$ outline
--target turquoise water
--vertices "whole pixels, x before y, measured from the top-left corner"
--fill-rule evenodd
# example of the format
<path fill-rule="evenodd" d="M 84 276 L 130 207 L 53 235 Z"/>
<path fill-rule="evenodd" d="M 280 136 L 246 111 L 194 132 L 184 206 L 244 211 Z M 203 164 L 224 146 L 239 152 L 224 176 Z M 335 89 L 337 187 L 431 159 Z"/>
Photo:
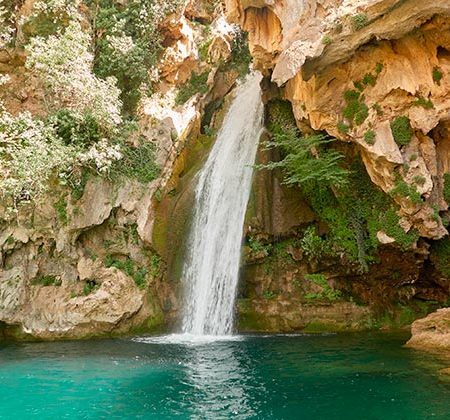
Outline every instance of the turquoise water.
<path fill-rule="evenodd" d="M 98 341 L 42 343 L 0 343 L 0 418 L 23 419 L 35 418 L 44 419 L 150 418 L 155 419 L 193 418 L 204 419 L 250 418 L 273 419 L 450 419 L 450 383 L 437 376 L 436 370 L 443 366 L 436 358 L 401 347 L 407 337 L 387 334 L 381 335 L 346 335 L 245 337 L 237 341 L 225 341 L 193 345 L 143 343 L 125 339 Z"/>

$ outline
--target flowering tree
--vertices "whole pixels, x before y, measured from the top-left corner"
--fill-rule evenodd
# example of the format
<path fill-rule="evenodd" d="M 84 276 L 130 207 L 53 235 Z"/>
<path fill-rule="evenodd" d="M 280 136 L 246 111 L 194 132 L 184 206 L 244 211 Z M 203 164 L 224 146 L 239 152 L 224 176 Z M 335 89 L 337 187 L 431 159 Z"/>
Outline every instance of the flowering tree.
<path fill-rule="evenodd" d="M 60 170 L 69 165 L 75 154 L 75 149 L 65 146 L 55 134 L 53 128 L 34 118 L 28 113 L 23 113 L 15 117 L 4 111 L 0 115 L 0 154 L 2 158 L 0 162 L 0 196 L 11 196 L 15 198 L 22 197 L 29 199 L 47 188 L 48 179 L 57 167 Z"/>
<path fill-rule="evenodd" d="M 32 38 L 27 48 L 29 55 L 25 65 L 39 75 L 52 95 L 57 106 L 64 107 L 82 112 L 90 111 L 107 131 L 113 131 L 121 122 L 121 102 L 119 98 L 120 92 L 113 77 L 102 79 L 94 75 L 92 69 L 94 56 L 89 50 L 91 40 L 90 35 L 83 31 L 80 23 L 74 20 L 66 27 L 64 31 L 46 38 L 36 37 Z"/>
<path fill-rule="evenodd" d="M 0 49 L 4 49 L 12 43 L 14 37 L 15 29 L 13 25 L 13 22 L 15 19 L 14 11 L 8 10 L 5 6 L 1 4 L 1 0 L 0 1 Z"/>

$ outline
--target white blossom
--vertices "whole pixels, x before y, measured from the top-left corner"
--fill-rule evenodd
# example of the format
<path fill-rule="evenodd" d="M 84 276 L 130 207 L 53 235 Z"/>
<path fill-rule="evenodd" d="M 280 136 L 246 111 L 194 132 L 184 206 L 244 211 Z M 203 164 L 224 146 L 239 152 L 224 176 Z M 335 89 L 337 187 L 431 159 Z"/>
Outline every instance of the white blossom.
<path fill-rule="evenodd" d="M 11 79 L 9 75 L 7 74 L 0 74 L 0 86 L 7 84 Z"/>
<path fill-rule="evenodd" d="M 122 55 L 125 55 L 129 53 L 135 46 L 134 42 L 132 37 L 122 34 L 121 36 L 109 35 L 106 38 L 111 48 L 116 52 Z"/>
<path fill-rule="evenodd" d="M 30 113 L 26 112 L 15 117 L 4 111 L 0 111 L 0 154 L 2 158 L 0 162 L 0 196 L 10 195 L 14 197 L 22 196 L 31 197 L 47 189 L 49 176 L 56 170 L 60 170 L 70 163 L 75 153 L 74 149 L 64 145 L 62 141 L 55 135 L 54 128 L 37 119 L 34 119 Z"/>
<path fill-rule="evenodd" d="M 39 0 L 34 3 L 33 8 L 33 12 L 29 17 L 35 17 L 40 14 L 44 14 L 48 15 L 51 14 L 57 17 L 67 16 L 73 18 L 79 18 L 80 16 L 78 10 L 82 0 Z"/>
<path fill-rule="evenodd" d="M 5 8 L 5 6 L 0 5 L 0 49 L 7 47 L 12 41 L 14 37 L 15 28 L 12 24 L 15 19 L 15 14 Z"/>
<path fill-rule="evenodd" d="M 63 32 L 44 38 L 38 37 L 32 38 L 27 48 L 29 54 L 26 64 L 28 68 L 32 69 L 41 77 L 59 105 L 81 112 L 88 110 L 92 113 L 103 127 L 109 130 L 113 129 L 122 121 L 120 112 L 122 104 L 119 98 L 120 91 L 116 85 L 116 79 L 112 77 L 101 79 L 94 75 L 92 69 L 94 57 L 89 50 L 91 39 L 89 35 L 83 31 L 79 22 L 73 20 Z"/>
<path fill-rule="evenodd" d="M 113 162 L 121 159 L 122 155 L 121 150 L 119 145 L 112 145 L 108 143 L 107 139 L 102 139 L 97 143 L 92 146 L 88 151 L 80 154 L 77 158 L 80 163 L 85 164 L 94 164 L 95 168 L 100 174 L 108 172 Z"/>

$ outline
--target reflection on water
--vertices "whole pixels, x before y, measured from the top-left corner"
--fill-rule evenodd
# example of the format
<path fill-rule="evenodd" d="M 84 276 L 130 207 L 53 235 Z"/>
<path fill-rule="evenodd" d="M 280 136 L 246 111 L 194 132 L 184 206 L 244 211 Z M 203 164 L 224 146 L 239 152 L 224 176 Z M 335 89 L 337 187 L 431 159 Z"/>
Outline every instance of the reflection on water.
<path fill-rule="evenodd" d="M 187 399 L 191 398 L 193 404 L 192 409 L 192 418 L 225 418 L 230 415 L 236 418 L 248 418 L 257 414 L 258 410 L 258 404 L 252 397 L 256 391 L 257 381 L 252 377 L 251 364 L 244 353 L 229 345 L 213 345 L 190 348 L 188 355 L 189 359 L 186 365 L 186 378 L 185 383 L 189 388 L 188 394 L 183 396 Z M 261 386 L 259 392 L 265 391 Z M 190 393 L 195 393 L 192 398 Z"/>
<path fill-rule="evenodd" d="M 264 391 L 264 386 L 252 375 L 252 363 L 247 352 L 237 343 L 246 340 L 244 336 L 235 335 L 219 336 L 203 336 L 188 334 L 173 334 L 164 336 L 134 338 L 135 342 L 150 344 L 169 345 L 184 355 L 184 362 L 179 364 L 183 374 L 182 384 L 186 386 L 180 396 L 180 401 L 192 418 L 212 418 L 216 419 L 227 418 L 231 415 L 235 418 L 249 418 L 257 415 L 259 403 L 254 398 L 255 393 L 261 395 Z"/>
<path fill-rule="evenodd" d="M 133 419 L 140 418 L 163 419 L 361 419 L 413 419 L 450 419 L 450 383 L 442 380 L 436 371 L 449 365 L 435 357 L 401 347 L 408 337 L 392 335 L 348 334 L 323 336 L 270 336 L 236 337 L 232 340 L 201 342 L 178 336 L 124 340 L 46 343 L 0 344 L 0 419 L 105 419 Z"/>

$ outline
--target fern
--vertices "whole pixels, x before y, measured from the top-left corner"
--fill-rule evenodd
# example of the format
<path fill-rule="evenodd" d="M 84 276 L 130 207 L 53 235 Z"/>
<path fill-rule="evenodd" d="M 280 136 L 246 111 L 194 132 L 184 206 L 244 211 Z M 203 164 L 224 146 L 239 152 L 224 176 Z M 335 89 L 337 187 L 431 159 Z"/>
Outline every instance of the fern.
<path fill-rule="evenodd" d="M 334 186 L 339 187 L 344 185 L 348 182 L 347 177 L 348 172 L 338 165 L 344 156 L 340 153 L 326 148 L 327 145 L 335 140 L 331 138 L 320 134 L 313 135 L 306 137 L 300 137 L 297 130 L 293 128 L 289 128 L 274 134 L 274 140 L 268 143 L 268 147 L 281 147 L 285 154 L 284 158 L 277 162 L 271 162 L 263 167 L 267 169 L 272 169 L 281 168 L 285 174 L 284 183 L 301 185 L 309 182 L 317 183 L 323 186 Z"/>

